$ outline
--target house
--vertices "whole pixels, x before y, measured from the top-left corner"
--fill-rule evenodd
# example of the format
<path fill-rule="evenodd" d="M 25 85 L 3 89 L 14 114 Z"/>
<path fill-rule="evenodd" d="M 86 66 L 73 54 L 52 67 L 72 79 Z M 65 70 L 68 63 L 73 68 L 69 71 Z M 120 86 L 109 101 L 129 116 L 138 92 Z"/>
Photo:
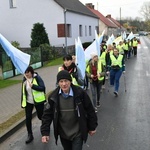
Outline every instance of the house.
<path fill-rule="evenodd" d="M 117 35 L 120 35 L 122 31 L 123 34 L 124 31 L 127 32 L 126 30 L 118 21 L 111 17 L 111 15 L 110 14 L 106 16 L 107 19 L 114 24 L 117 25 Z"/>
<path fill-rule="evenodd" d="M 119 27 L 114 23 L 108 19 L 102 14 L 97 10 L 94 9 L 94 5 L 91 3 L 87 3 L 86 5 L 88 9 L 92 12 L 98 17 L 99 17 L 99 33 L 102 33 L 105 29 L 105 35 L 107 36 L 111 36 L 113 34 L 115 37 L 117 35 L 117 31 Z"/>
<path fill-rule="evenodd" d="M 98 28 L 98 22 L 99 18 L 94 14 L 85 6 L 77 0 L 20 0 L 2 0 L 0 7 L 0 16 L 1 20 L 0 27 L 0 33 L 4 36 L 10 41 L 16 41 L 20 43 L 20 47 L 25 48 L 30 47 L 31 33 L 33 26 L 33 24 L 38 23 L 43 23 L 49 38 L 51 46 L 61 47 L 64 46 L 68 47 L 70 46 L 74 46 L 76 37 L 80 36 L 82 42 L 88 42 L 92 41 L 95 37 L 94 33 L 96 28 Z"/>

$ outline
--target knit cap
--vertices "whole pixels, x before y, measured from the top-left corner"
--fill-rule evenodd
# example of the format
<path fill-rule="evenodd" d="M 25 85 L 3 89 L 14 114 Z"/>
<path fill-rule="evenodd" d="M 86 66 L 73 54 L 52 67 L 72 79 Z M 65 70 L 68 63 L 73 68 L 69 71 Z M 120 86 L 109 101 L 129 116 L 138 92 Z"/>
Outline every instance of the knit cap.
<path fill-rule="evenodd" d="M 99 55 L 95 52 L 91 53 L 90 55 L 92 59 L 96 56 L 97 56 Z"/>
<path fill-rule="evenodd" d="M 62 79 L 66 79 L 70 81 L 72 81 L 71 75 L 70 75 L 68 71 L 64 70 L 60 71 L 57 75 L 57 82 L 58 82 Z"/>

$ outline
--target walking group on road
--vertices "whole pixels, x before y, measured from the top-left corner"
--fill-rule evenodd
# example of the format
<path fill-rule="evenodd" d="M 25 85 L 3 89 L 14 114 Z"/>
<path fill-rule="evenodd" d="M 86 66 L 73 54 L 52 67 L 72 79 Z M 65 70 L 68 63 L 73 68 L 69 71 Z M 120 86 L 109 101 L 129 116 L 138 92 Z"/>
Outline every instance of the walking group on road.
<path fill-rule="evenodd" d="M 105 87 L 105 80 L 110 79 L 110 86 L 114 87 L 114 95 L 117 97 L 119 94 L 119 87 L 120 83 L 119 81 L 122 74 L 125 74 L 125 62 L 133 56 L 137 57 L 137 48 L 138 42 L 135 37 L 131 42 L 130 40 L 124 41 L 120 41 L 118 45 L 114 43 L 111 45 L 106 45 L 106 42 L 103 41 L 101 45 L 101 55 L 99 56 L 95 51 L 90 55 L 91 59 L 86 62 L 85 78 L 82 76 L 81 71 L 75 61 L 75 57 L 68 54 L 63 57 L 63 62 L 62 66 L 58 68 L 58 73 L 57 75 L 56 88 L 49 94 L 47 102 L 45 96 L 45 90 L 46 88 L 42 79 L 33 69 L 30 65 L 25 72 L 25 76 L 23 80 L 22 89 L 22 99 L 21 106 L 25 108 L 26 120 L 26 124 L 28 135 L 26 142 L 26 144 L 32 142 L 34 138 L 32 131 L 32 111 L 34 106 L 35 106 L 37 113 L 38 118 L 42 121 L 41 126 L 42 142 L 47 144 L 50 139 L 50 126 L 53 121 L 54 132 L 54 136 L 57 144 L 58 138 L 60 138 L 61 143 L 64 149 L 65 150 L 82 150 L 83 144 L 88 139 L 88 134 L 92 136 L 96 133 L 96 129 L 98 125 L 97 114 L 98 109 L 101 105 L 101 92 Z M 89 87 L 91 92 L 92 97 L 90 98 L 86 91 Z"/>

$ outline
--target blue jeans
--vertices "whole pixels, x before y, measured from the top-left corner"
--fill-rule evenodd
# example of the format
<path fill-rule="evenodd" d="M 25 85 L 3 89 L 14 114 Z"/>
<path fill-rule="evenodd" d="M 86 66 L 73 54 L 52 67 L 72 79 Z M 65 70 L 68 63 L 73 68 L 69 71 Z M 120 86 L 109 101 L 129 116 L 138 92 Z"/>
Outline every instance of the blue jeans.
<path fill-rule="evenodd" d="M 73 140 L 73 141 L 68 140 L 60 137 L 61 142 L 64 149 L 65 150 L 82 150 L 83 142 L 82 138 L 79 136 L 80 137 L 75 137 Z"/>
<path fill-rule="evenodd" d="M 119 88 L 119 81 L 122 74 L 122 69 L 115 69 L 117 70 L 113 69 L 110 71 L 110 85 L 116 86 L 115 87 L 115 91 L 118 92 Z"/>

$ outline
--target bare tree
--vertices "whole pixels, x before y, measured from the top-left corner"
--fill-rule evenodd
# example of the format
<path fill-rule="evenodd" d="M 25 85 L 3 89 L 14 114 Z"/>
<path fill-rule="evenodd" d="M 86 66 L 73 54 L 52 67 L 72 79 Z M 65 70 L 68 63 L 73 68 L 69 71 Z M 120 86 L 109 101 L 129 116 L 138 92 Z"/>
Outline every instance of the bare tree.
<path fill-rule="evenodd" d="M 149 21 L 150 19 L 150 1 L 146 1 L 148 2 L 144 2 L 141 8 L 140 12 L 143 17 L 144 17 L 145 21 Z"/>

